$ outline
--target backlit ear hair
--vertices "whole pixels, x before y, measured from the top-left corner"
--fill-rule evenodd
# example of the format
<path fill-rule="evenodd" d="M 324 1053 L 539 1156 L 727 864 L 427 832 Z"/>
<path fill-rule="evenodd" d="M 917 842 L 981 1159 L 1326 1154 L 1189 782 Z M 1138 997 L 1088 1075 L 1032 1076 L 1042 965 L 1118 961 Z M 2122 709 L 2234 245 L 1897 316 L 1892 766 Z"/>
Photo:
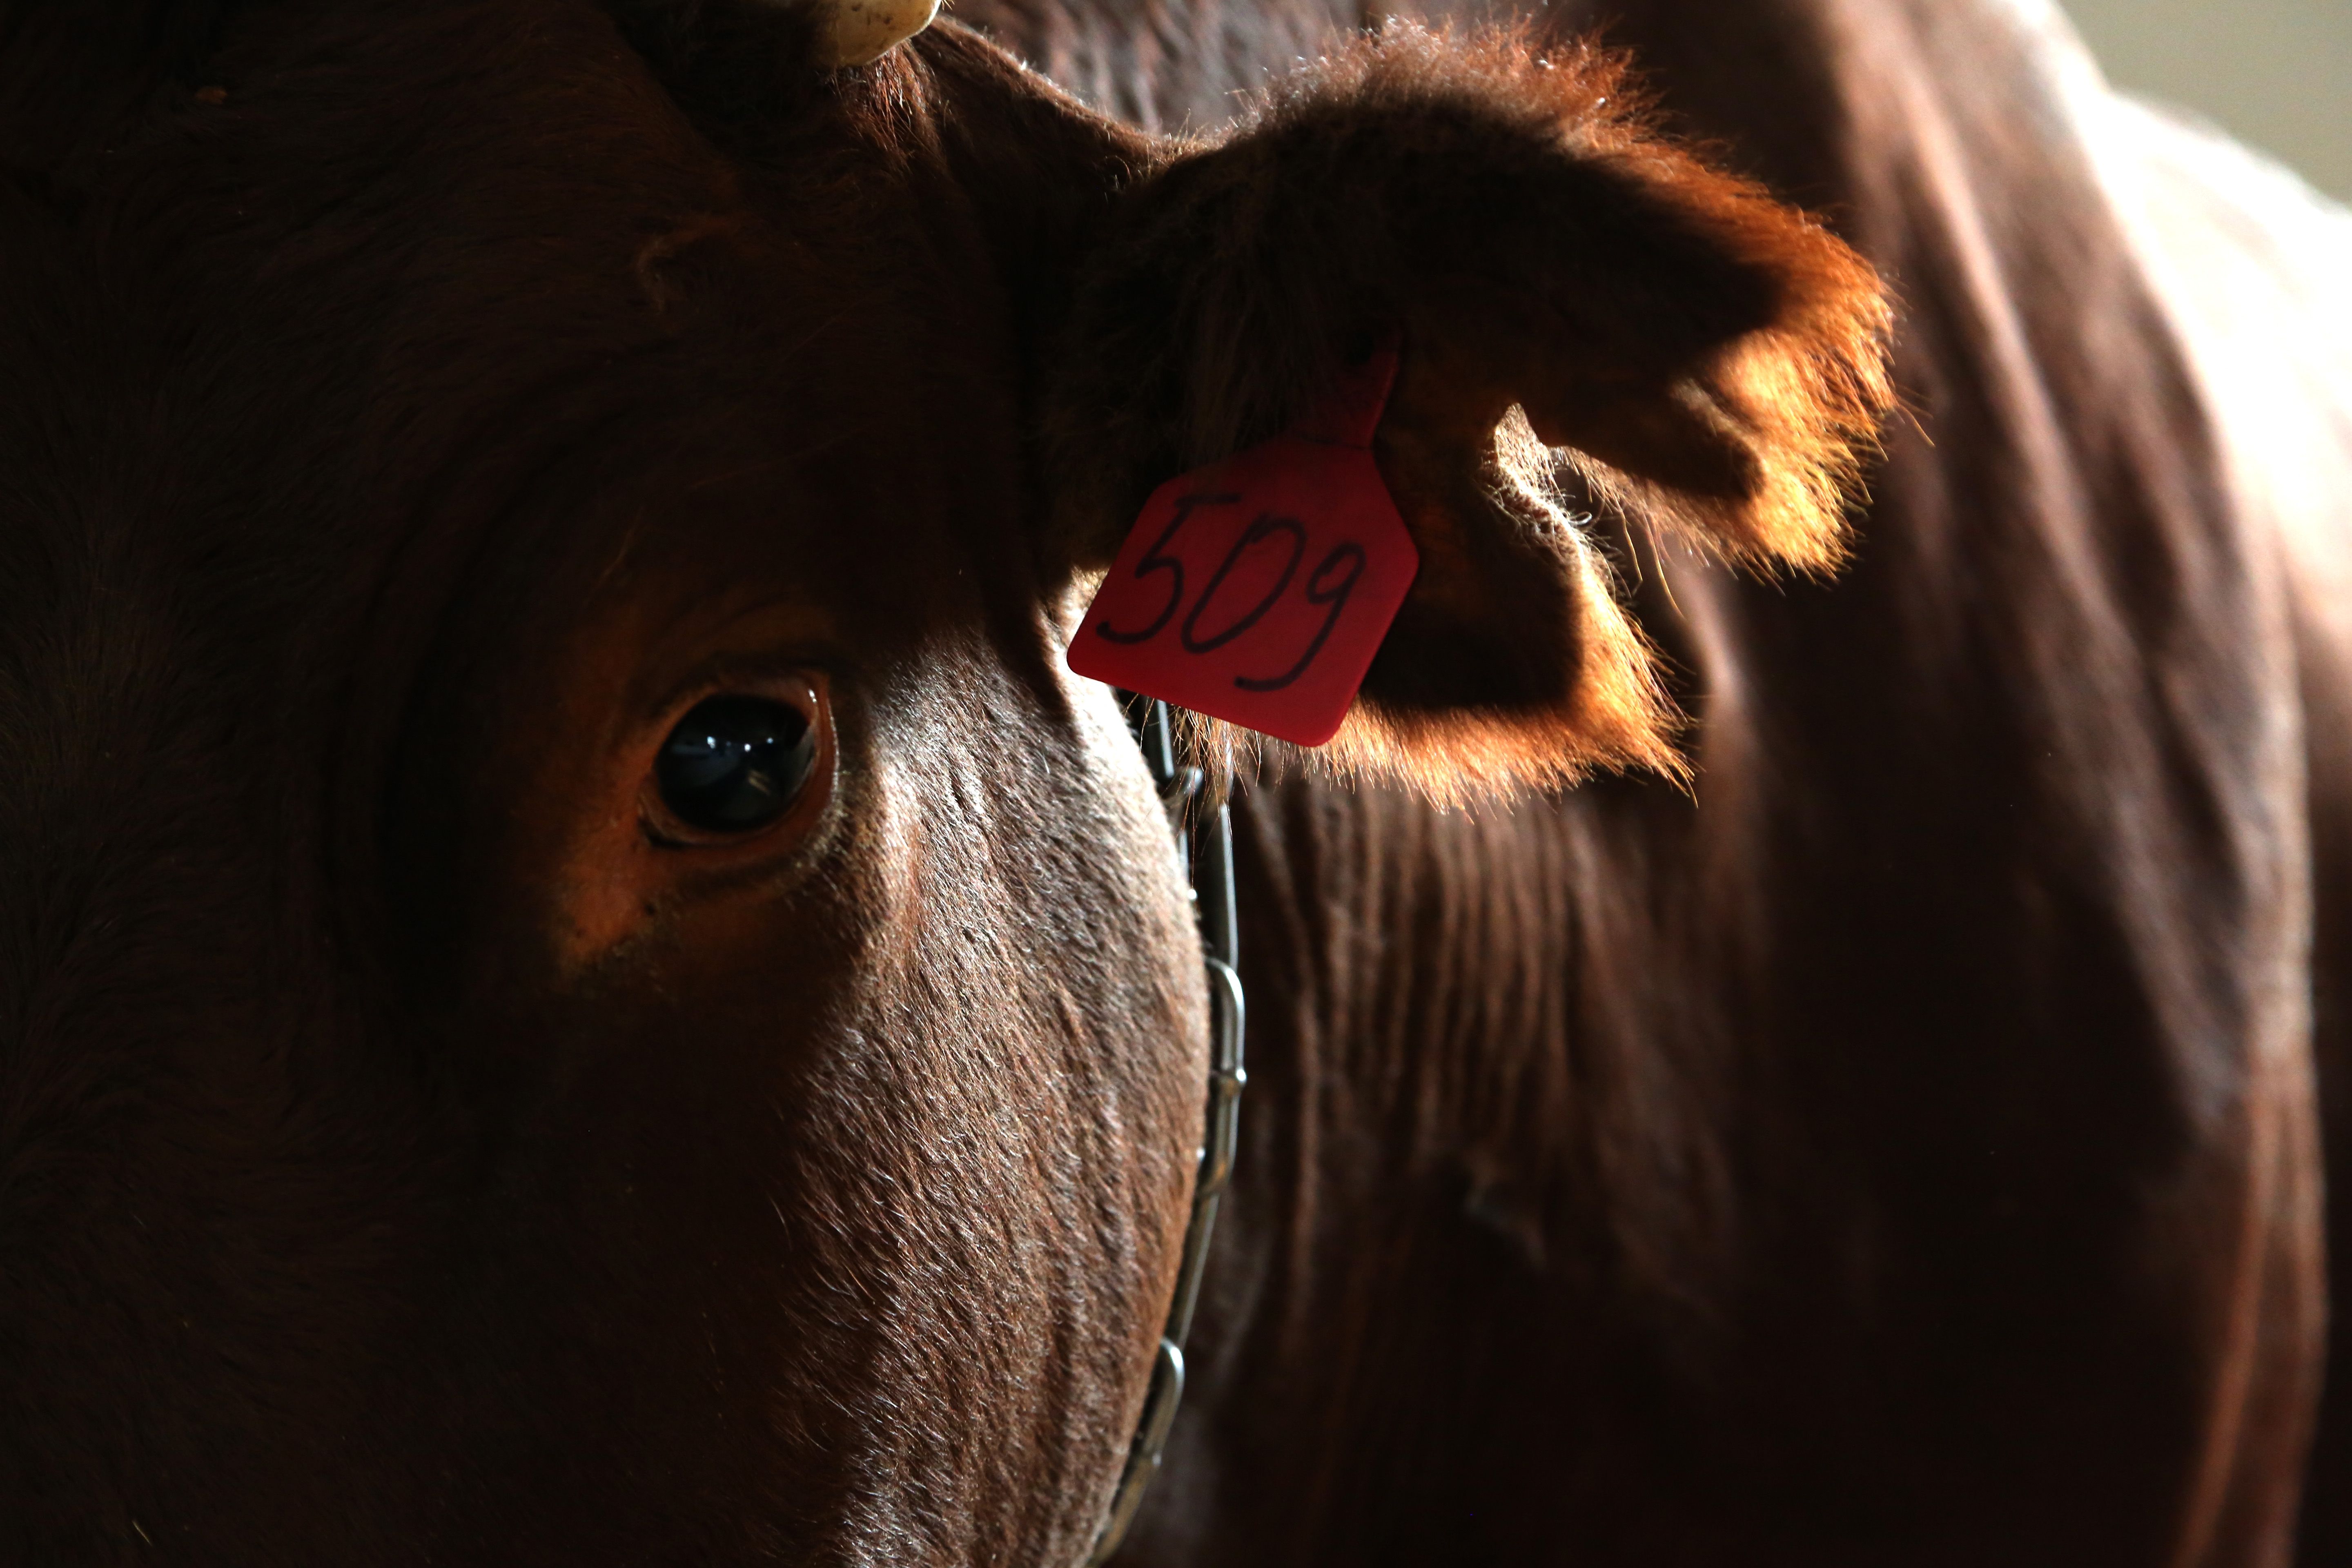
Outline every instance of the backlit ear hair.
<path fill-rule="evenodd" d="M 1043 416 L 1060 541 L 1078 569 L 1104 564 L 1157 484 L 1269 437 L 1311 407 L 1354 342 L 1393 329 L 1402 343 L 1396 384 L 1374 444 L 1381 472 L 1419 552 L 1419 571 L 1339 733 L 1308 758 L 1331 773 L 1407 785 L 1444 803 L 1563 788 L 1599 768 L 1684 769 L 1677 713 L 1642 628 L 1617 599 L 1605 557 L 1550 482 L 1566 468 L 1580 492 L 1633 528 L 1667 531 L 1749 569 L 1825 572 L 1837 565 L 1892 391 L 1885 368 L 1891 307 L 1870 264 L 1807 216 L 1706 163 L 1653 126 L 1619 57 L 1584 46 L 1542 47 L 1525 29 L 1454 38 L 1393 23 L 1302 69 L 1220 142 L 1188 142 L 1119 191 L 1083 263 Z"/>

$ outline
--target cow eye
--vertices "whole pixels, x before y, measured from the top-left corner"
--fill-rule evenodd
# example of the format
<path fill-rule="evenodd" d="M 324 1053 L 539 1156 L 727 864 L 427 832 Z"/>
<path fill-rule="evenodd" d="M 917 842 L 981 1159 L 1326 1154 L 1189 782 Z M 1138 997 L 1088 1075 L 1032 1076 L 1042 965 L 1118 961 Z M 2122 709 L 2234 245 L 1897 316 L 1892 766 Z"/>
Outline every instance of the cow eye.
<path fill-rule="evenodd" d="M 665 807 L 687 826 L 713 834 L 744 834 L 767 826 L 783 814 L 809 779 L 816 752 L 814 730 L 806 713 L 789 704 L 752 696 L 723 695 L 703 700 L 687 713 L 667 738 L 655 763 L 655 781 Z"/>

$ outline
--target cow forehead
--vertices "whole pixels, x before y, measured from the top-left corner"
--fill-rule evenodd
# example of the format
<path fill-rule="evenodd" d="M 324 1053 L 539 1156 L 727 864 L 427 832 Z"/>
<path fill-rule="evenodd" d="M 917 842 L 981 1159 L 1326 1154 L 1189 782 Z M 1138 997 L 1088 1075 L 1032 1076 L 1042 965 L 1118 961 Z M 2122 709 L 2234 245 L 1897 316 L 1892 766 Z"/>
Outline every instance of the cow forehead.
<path fill-rule="evenodd" d="M 0 531 L 0 722 L 41 741 L 0 763 L 0 801 L 58 867 L 101 865 L 88 838 L 152 865 L 198 841 L 357 887 L 367 861 L 320 847 L 373 842 L 371 820 L 413 751 L 416 715 L 527 651 L 541 673 L 619 599 L 671 622 L 781 606 L 795 647 L 919 635 L 944 616 L 1002 626 L 1008 561 L 991 533 L 1012 511 L 1011 376 L 959 335 L 958 270 L 876 158 L 839 139 L 818 148 L 819 182 L 782 163 L 749 172 L 700 138 L 592 12 L 549 5 L 515 43 L 466 30 L 425 9 L 371 34 L 242 44 L 225 56 L 226 101 L 185 106 L 186 123 L 127 157 L 124 174 L 9 259 L 44 311 L 0 308 L 0 330 L 29 395 L 0 406 L 0 442 L 43 457 Z M 187 891 L 125 868 L 97 906 L 138 902 L 168 924 Z"/>
<path fill-rule="evenodd" d="M 244 644 L 260 628 L 352 628 L 401 573 L 452 579 L 520 512 L 540 513 L 547 542 L 604 529 L 643 540 L 688 512 L 734 521 L 701 524 L 743 571 L 760 564 L 761 537 L 805 542 L 805 580 L 862 565 L 850 542 L 887 543 L 901 566 L 952 542 L 907 537 L 1003 509 L 1012 382 L 958 325 L 992 309 L 898 183 L 887 153 L 818 126 L 798 151 L 749 169 L 702 138 L 591 6 L 527 3 L 507 9 L 418 7 L 234 44 L 221 56 L 221 101 L 191 100 L 51 248 L 54 310 L 14 363 L 41 367 L 48 412 L 68 428 L 81 504 L 28 516 L 28 530 L 76 532 L 98 557 L 135 560 L 172 602 Z"/>

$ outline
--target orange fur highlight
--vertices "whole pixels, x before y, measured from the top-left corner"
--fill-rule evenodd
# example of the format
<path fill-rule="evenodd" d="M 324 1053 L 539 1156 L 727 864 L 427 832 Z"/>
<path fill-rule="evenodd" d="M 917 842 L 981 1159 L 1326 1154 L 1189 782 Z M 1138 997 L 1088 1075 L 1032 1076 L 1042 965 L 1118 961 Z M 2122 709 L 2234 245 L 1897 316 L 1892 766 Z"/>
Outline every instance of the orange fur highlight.
<path fill-rule="evenodd" d="M 1270 436 L 1314 404 L 1352 341 L 1401 326 L 1405 357 L 1377 453 L 1423 553 L 1423 574 L 1340 732 L 1304 763 L 1340 777 L 1396 783 L 1446 805 L 1566 786 L 1599 769 L 1650 767 L 1681 779 L 1680 714 L 1664 690 L 1651 648 L 1556 491 L 1571 472 L 1595 504 L 1753 570 L 1826 573 L 1838 566 L 1891 393 L 1885 360 L 1892 313 L 1874 269 L 1822 225 L 1662 135 L 1622 56 L 1585 44 L 1538 52 L 1526 27 L 1455 37 L 1394 22 L 1297 73 L 1221 143 L 1162 143 L 1162 160 L 1129 192 L 1087 262 L 1045 428 L 1057 493 L 1054 552 L 1084 567 L 1104 561 L 1145 495 L 1162 479 Z M 1202 727 L 1211 749 L 1280 763 L 1291 750 Z"/>

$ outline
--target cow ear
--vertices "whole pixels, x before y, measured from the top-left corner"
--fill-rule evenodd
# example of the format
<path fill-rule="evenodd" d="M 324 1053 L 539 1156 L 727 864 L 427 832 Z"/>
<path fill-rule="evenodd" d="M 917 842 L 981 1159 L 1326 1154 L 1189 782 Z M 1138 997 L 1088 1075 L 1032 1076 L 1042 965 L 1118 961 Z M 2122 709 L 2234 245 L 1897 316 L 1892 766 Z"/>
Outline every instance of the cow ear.
<path fill-rule="evenodd" d="M 1872 268 L 1821 226 L 1647 131 L 1618 58 L 1587 48 L 1538 55 L 1516 34 L 1458 43 L 1396 26 L 1297 78 L 1223 142 L 1183 147 L 1126 191 L 1087 258 L 1049 381 L 1045 442 L 1056 485 L 1053 545 L 1080 570 L 1107 564 L 1140 503 L 1158 482 L 1272 435 L 1318 403 L 1352 351 L 1401 331 L 1402 366 L 1375 444 L 1375 458 L 1422 555 L 1421 572 L 1344 725 L 1318 759 L 1333 771 L 1403 780 L 1443 800 L 1560 785 L 1596 768 L 1643 764 L 1679 773 L 1673 712 L 1647 647 L 1561 491 L 1751 567 L 1824 572 L 1841 560 L 1846 508 L 1890 397 L 1883 356 L 1889 310 Z"/>

